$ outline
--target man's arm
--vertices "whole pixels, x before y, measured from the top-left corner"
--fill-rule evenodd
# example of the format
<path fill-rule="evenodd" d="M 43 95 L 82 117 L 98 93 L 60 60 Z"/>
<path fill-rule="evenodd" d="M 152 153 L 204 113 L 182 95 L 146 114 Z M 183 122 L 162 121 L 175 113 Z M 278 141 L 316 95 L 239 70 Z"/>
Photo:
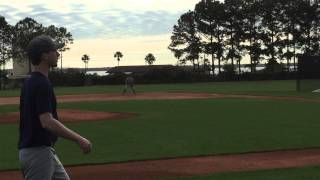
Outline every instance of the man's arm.
<path fill-rule="evenodd" d="M 58 121 L 54 119 L 51 113 L 44 113 L 39 116 L 42 127 L 48 130 L 57 136 L 62 137 L 69 140 L 76 142 L 80 147 L 84 153 L 88 153 L 91 151 L 92 147 L 92 145 L 90 141 L 84 138 L 77 133 L 68 128 Z"/>

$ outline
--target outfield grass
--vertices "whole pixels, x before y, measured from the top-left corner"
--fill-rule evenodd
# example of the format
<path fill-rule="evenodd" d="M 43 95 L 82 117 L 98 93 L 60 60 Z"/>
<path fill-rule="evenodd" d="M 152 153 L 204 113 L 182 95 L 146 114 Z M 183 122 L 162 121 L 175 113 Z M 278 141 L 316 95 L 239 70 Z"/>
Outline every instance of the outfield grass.
<path fill-rule="evenodd" d="M 223 82 L 201 83 L 175 84 L 164 84 L 142 85 L 137 85 L 136 88 L 138 92 L 192 92 L 212 93 L 235 94 L 244 94 L 261 95 L 284 96 L 298 96 L 310 98 L 320 98 L 320 93 L 302 92 L 296 92 L 296 81 L 292 80 L 287 80 L 285 81 L 254 81 L 232 82 Z M 116 93 L 121 94 L 123 86 L 115 86 L 97 86 L 75 87 L 59 87 L 55 88 L 56 94 L 58 95 L 77 94 Z M 0 91 L 0 97 L 19 96 L 19 90 L 7 90 L 5 91 Z"/>
<path fill-rule="evenodd" d="M 226 173 L 221 173 L 212 175 L 200 176 L 189 177 L 167 178 L 163 178 L 160 180 L 319 180 L 320 178 L 320 167 L 306 167 L 304 168 L 298 168 L 284 169 L 266 170 L 250 172 L 246 172 Z"/>
<path fill-rule="evenodd" d="M 120 162 L 132 160 L 157 159 L 172 157 L 178 157 L 236 153 L 282 149 L 320 147 L 319 134 L 320 123 L 319 118 L 319 103 L 292 102 L 265 100 L 221 99 L 209 99 L 207 100 L 160 100 L 156 101 L 148 100 L 139 101 L 107 102 L 73 103 L 61 104 L 60 108 L 118 112 L 131 112 L 140 114 L 140 116 L 125 120 L 92 122 L 84 122 L 67 125 L 92 140 L 94 147 L 92 154 L 82 157 L 80 150 L 75 144 L 62 140 L 57 144 L 57 150 L 65 165 Z M 2 125 L 0 127 L 1 146 L 0 151 L 0 170 L 19 168 L 16 147 L 17 141 L 18 125 Z M 16 111 L 18 106 L 1 106 L 0 113 Z"/>

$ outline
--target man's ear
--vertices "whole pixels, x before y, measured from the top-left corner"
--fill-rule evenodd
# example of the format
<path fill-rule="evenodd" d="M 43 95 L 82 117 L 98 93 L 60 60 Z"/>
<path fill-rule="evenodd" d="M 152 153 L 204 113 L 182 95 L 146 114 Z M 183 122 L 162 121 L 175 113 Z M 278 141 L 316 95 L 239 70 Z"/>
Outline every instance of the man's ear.
<path fill-rule="evenodd" d="M 43 60 L 48 60 L 48 54 L 46 53 L 42 53 L 41 58 Z"/>

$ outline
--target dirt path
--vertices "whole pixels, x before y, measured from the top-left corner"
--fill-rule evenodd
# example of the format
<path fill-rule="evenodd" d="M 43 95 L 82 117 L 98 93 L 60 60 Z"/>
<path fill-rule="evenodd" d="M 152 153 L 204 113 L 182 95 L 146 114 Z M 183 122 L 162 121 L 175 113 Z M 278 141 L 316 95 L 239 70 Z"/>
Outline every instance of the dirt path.
<path fill-rule="evenodd" d="M 215 94 L 203 93 L 142 93 L 135 96 L 129 95 L 124 96 L 116 94 L 98 94 L 76 95 L 68 95 L 58 96 L 57 98 L 59 103 L 72 102 L 80 102 L 103 101 L 115 101 L 138 100 L 152 100 L 175 99 L 203 99 L 224 98 L 230 98 L 253 99 L 262 99 L 269 100 L 267 99 L 276 100 L 288 100 L 295 101 L 312 102 L 319 103 L 320 99 L 312 99 L 297 97 L 286 97 L 264 96 L 242 95 Z M 0 98 L 0 105 L 14 105 L 19 104 L 19 97 L 9 97 L 7 98 Z"/>
<path fill-rule="evenodd" d="M 106 179 L 115 180 L 153 180 L 164 177 L 186 176 L 197 175 L 226 172 L 262 170 L 278 168 L 285 168 L 300 167 L 316 165 L 320 165 L 320 149 L 308 149 L 304 150 L 295 150 L 254 153 L 244 154 L 211 156 L 205 157 L 183 158 L 163 160 L 142 161 L 123 163 L 101 165 L 68 167 L 67 170 L 71 177 L 71 179 L 78 180 L 102 180 Z M 0 172 L 0 180 L 17 180 L 21 179 L 21 175 L 19 171 L 13 171 L 9 172 Z"/>
<path fill-rule="evenodd" d="M 105 112 L 87 111 L 79 110 L 59 109 L 58 110 L 59 119 L 63 122 L 71 122 L 90 121 L 113 120 L 124 119 L 129 118 L 135 116 L 135 114 L 129 113 L 125 113 Z M 20 118 L 19 112 L 12 112 L 14 113 L 9 113 L 2 115 L 0 115 L 0 124 L 4 123 L 8 124 L 9 123 L 17 123 L 19 120 L 19 116 Z"/>

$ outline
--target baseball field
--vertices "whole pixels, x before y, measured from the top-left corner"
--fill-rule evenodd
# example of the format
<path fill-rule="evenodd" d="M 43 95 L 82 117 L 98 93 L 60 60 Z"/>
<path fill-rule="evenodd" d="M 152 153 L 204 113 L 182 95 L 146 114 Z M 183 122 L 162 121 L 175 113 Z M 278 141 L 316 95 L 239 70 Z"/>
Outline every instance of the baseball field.
<path fill-rule="evenodd" d="M 295 92 L 295 81 L 253 81 L 251 82 L 225 82 L 182 84 L 137 85 L 135 90 L 139 93 L 135 96 L 130 94 L 121 96 L 123 86 L 59 87 L 55 88 L 58 101 L 60 120 L 69 127 L 79 132 L 92 141 L 94 149 L 90 155 L 83 155 L 75 144 L 60 139 L 55 148 L 72 179 L 80 180 L 84 179 L 141 180 L 209 180 L 268 180 L 272 179 L 279 180 L 297 180 L 306 179 L 311 180 L 320 178 L 320 121 L 319 116 L 320 94 L 308 92 Z M 17 144 L 18 134 L 18 124 L 19 90 L 0 91 L 0 180 L 17 180 L 22 178 L 19 169 Z"/>

